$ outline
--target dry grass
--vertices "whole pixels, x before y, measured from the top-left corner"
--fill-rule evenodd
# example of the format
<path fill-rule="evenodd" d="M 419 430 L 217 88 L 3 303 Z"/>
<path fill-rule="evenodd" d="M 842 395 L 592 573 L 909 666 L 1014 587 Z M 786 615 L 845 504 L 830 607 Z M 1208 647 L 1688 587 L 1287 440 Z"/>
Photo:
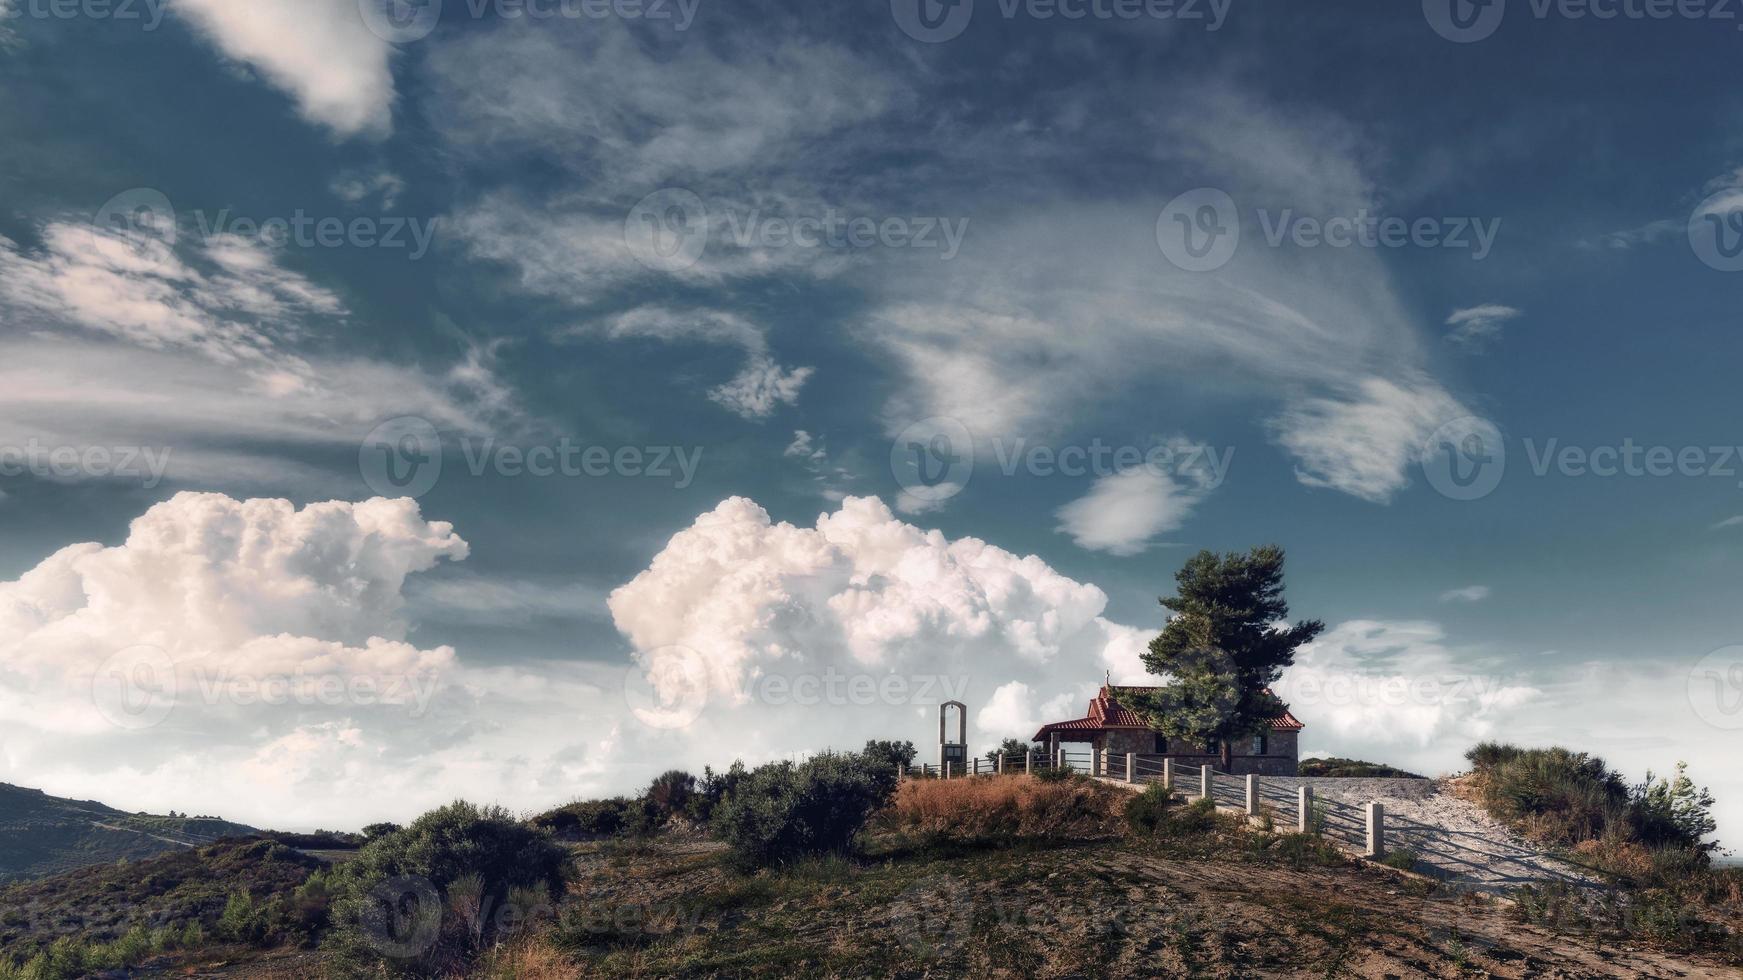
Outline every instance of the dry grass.
<path fill-rule="evenodd" d="M 1119 833 L 1121 816 L 1131 794 L 1085 779 L 1045 782 L 1029 775 L 955 780 L 904 781 L 889 807 L 879 817 L 885 827 L 962 840 L 1002 837 L 1056 838 L 1096 837 Z"/>
<path fill-rule="evenodd" d="M 484 980 L 571 980 L 579 974 L 578 965 L 543 937 L 527 937 L 496 948 L 488 954 L 473 975 Z"/>

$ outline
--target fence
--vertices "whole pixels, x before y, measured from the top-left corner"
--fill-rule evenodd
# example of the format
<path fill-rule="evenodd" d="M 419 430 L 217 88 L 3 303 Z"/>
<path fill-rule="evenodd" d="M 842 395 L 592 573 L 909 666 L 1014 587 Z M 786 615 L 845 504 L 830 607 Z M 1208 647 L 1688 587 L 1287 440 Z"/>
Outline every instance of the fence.
<path fill-rule="evenodd" d="M 1252 774 L 1239 776 L 1214 769 L 1211 765 L 1178 765 L 1171 759 L 1156 760 L 1132 754 L 1113 756 L 1095 749 L 1071 750 L 1060 748 L 1052 754 L 1032 751 L 976 758 L 961 764 L 922 765 L 916 769 L 902 767 L 901 778 L 956 778 L 1030 773 L 1041 768 L 1065 768 L 1106 780 L 1135 785 L 1160 784 L 1169 792 L 1198 799 L 1209 799 L 1219 808 L 1240 811 L 1253 820 L 1269 819 L 1303 833 L 1313 833 L 1339 841 L 1370 858 L 1385 856 L 1386 820 L 1382 803 L 1372 801 L 1360 806 L 1330 798 L 1316 799 L 1312 785 L 1299 777 L 1264 777 Z M 1406 836 L 1414 828 L 1406 821 Z"/>

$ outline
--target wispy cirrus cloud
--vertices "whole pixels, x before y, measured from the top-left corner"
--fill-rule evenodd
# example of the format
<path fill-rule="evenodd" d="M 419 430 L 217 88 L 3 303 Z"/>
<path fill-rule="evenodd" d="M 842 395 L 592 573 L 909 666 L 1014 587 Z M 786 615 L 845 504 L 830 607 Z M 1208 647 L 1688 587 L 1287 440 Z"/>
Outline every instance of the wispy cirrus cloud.
<path fill-rule="evenodd" d="M 1451 328 L 1446 336 L 1449 341 L 1473 351 L 1481 351 L 1500 337 L 1505 324 L 1523 315 L 1522 311 L 1516 308 L 1499 304 L 1484 304 L 1479 306 L 1455 310 L 1445 321 L 1445 325 Z"/>

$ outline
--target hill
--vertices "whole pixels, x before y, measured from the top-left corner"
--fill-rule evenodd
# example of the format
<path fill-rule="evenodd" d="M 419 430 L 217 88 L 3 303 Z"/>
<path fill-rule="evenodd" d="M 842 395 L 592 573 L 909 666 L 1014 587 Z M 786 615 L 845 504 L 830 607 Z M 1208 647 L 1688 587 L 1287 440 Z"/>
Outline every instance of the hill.
<path fill-rule="evenodd" d="M 1404 778 L 1421 779 L 1426 777 L 1387 765 L 1335 757 L 1302 759 L 1299 766 L 1299 776 L 1310 777 L 1363 778 Z"/>
<path fill-rule="evenodd" d="M 36 790 L 0 783 L 0 883 L 21 881 L 91 865 L 146 858 L 172 850 L 184 850 L 211 843 L 219 839 L 256 834 L 254 828 L 212 817 L 167 816 L 127 813 L 94 801 L 65 800 Z"/>

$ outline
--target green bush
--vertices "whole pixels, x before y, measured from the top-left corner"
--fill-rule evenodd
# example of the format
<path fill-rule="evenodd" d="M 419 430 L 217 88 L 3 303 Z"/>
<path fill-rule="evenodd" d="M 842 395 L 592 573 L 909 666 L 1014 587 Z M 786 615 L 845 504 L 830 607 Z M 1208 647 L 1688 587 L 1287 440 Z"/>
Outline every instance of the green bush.
<path fill-rule="evenodd" d="M 697 823 L 708 823 L 719 804 L 744 778 L 748 771 L 742 762 L 736 761 L 725 771 L 717 774 L 711 767 L 705 766 L 704 774 L 688 804 L 688 816 Z"/>
<path fill-rule="evenodd" d="M 533 825 L 566 839 L 645 835 L 654 832 L 660 821 L 653 808 L 645 798 L 618 797 L 604 800 L 577 801 L 533 818 Z"/>
<path fill-rule="evenodd" d="M 917 749 L 911 741 L 867 740 L 861 754 L 869 759 L 879 761 L 892 768 L 899 767 L 911 767 L 917 755 Z"/>
<path fill-rule="evenodd" d="M 781 762 L 762 766 L 748 773 L 714 811 L 710 829 L 731 847 L 737 863 L 746 868 L 785 865 L 803 857 L 848 853 L 870 814 L 887 803 L 896 788 L 896 772 L 888 757 L 853 753 L 821 755 L 802 763 Z"/>
<path fill-rule="evenodd" d="M 1067 766 L 1043 766 L 1033 770 L 1032 775 L 1043 782 L 1061 782 L 1073 780 L 1079 778 L 1079 773 Z"/>
<path fill-rule="evenodd" d="M 1215 829 L 1217 816 L 1214 802 L 1202 799 L 1184 803 L 1172 797 L 1157 784 L 1152 784 L 1142 793 L 1136 795 L 1127 803 L 1126 818 L 1129 827 L 1136 833 L 1163 836 L 1182 836 L 1203 834 Z"/>
<path fill-rule="evenodd" d="M 1133 796 L 1127 804 L 1124 814 L 1128 826 L 1132 831 L 1142 834 L 1152 834 L 1167 819 L 1167 811 L 1174 804 L 1171 795 L 1158 783 L 1153 783 L 1142 792 Z"/>
<path fill-rule="evenodd" d="M 1388 851 L 1381 860 L 1383 864 L 1396 869 L 1409 871 L 1415 869 L 1418 859 L 1417 855 L 1413 850 L 1406 848 L 1402 848 Z"/>
<path fill-rule="evenodd" d="M 696 778 L 684 771 L 674 769 L 666 772 L 655 778 L 643 795 L 650 815 L 656 825 L 661 825 L 674 816 L 687 813 L 689 804 L 697 789 Z"/>
<path fill-rule="evenodd" d="M 559 893 L 568 855 L 547 833 L 529 826 L 502 809 L 457 802 L 422 815 L 407 828 L 378 838 L 360 850 L 355 860 L 335 868 L 325 884 L 333 890 L 333 930 L 328 940 L 343 966 L 359 973 L 421 976 L 443 975 L 462 969 L 478 951 L 488 948 L 518 927 L 525 917 Z"/>

